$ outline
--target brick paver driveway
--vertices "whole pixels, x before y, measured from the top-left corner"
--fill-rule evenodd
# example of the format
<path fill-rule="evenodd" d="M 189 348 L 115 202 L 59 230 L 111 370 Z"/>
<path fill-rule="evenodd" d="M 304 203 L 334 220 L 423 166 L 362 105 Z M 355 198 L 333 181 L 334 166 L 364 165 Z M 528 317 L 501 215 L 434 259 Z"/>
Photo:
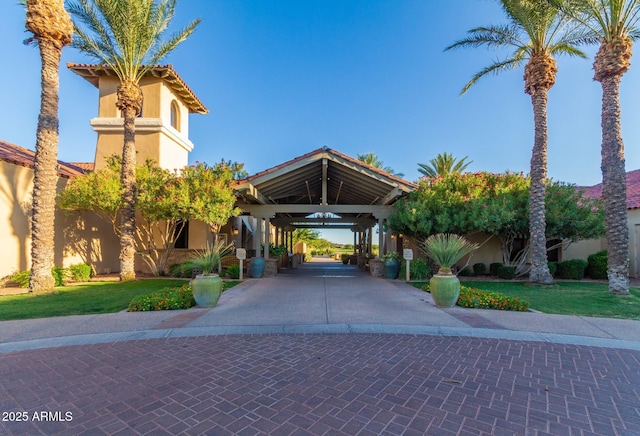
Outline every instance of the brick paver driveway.
<path fill-rule="evenodd" d="M 322 335 L 245 335 L 160 339 L 77 346 L 0 354 L 0 409 L 2 413 L 0 433 L 17 434 L 343 434 L 354 435 L 403 434 L 472 435 L 483 434 L 640 435 L 640 352 L 547 343 L 473 338 L 361 334 L 326 334 Z"/>

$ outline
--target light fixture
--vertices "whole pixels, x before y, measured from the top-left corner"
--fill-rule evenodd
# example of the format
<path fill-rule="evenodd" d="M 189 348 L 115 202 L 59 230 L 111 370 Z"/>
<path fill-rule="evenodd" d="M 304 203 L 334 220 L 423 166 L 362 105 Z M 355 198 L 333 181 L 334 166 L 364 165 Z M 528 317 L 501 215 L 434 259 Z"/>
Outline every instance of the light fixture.
<path fill-rule="evenodd" d="M 232 235 L 237 236 L 239 234 L 239 230 L 237 226 L 235 225 L 233 225 L 232 228 Z"/>

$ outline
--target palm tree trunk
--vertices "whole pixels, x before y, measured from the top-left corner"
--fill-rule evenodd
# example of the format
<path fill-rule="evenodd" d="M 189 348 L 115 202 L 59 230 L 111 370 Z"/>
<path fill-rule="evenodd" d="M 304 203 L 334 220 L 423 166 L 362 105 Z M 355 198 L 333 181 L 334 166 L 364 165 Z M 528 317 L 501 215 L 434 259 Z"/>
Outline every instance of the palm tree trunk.
<path fill-rule="evenodd" d="M 546 243 L 546 215 L 545 204 L 547 173 L 547 108 L 548 90 L 541 87 L 531 95 L 534 115 L 534 144 L 532 152 L 530 175 L 531 181 L 529 202 L 530 209 L 529 216 L 531 261 L 532 265 L 529 278 L 530 283 L 553 284 L 553 279 L 548 269 Z"/>
<path fill-rule="evenodd" d="M 619 87 L 621 76 L 616 74 L 605 77 L 600 80 L 603 92 L 602 101 L 602 156 L 603 194 L 605 205 L 605 213 L 606 235 L 608 254 L 608 268 L 609 290 L 612 294 L 629 295 L 629 257 L 628 246 L 629 230 L 627 224 L 626 179 L 623 142 L 621 134 L 620 117 Z"/>
<path fill-rule="evenodd" d="M 120 261 L 120 281 L 135 280 L 135 237 L 136 223 L 135 208 L 137 196 L 136 173 L 135 120 L 141 109 L 142 94 L 138 85 L 131 82 L 122 82 L 118 89 L 118 106 L 122 112 L 124 120 L 124 141 L 122 158 L 121 181 L 123 192 L 123 204 L 121 212 Z"/>
<path fill-rule="evenodd" d="M 36 149 L 34 167 L 33 212 L 31 231 L 32 235 L 30 293 L 52 289 L 55 283 L 52 273 L 52 269 L 54 265 L 54 223 L 57 180 L 58 128 L 59 123 L 58 117 L 59 66 L 62 48 L 50 40 L 43 37 L 38 43 L 42 63 L 41 76 L 41 104 L 36 137 Z"/>

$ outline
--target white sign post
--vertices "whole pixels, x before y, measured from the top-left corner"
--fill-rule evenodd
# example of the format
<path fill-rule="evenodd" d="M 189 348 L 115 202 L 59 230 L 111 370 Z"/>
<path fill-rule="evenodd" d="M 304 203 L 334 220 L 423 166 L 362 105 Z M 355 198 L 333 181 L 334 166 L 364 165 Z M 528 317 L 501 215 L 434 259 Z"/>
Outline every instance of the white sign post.
<path fill-rule="evenodd" d="M 246 249 L 242 248 L 237 248 L 236 251 L 236 256 L 239 261 L 239 279 L 243 281 L 243 260 L 246 259 Z"/>
<path fill-rule="evenodd" d="M 410 281 L 410 261 L 413 260 L 413 250 L 411 249 L 403 249 L 403 256 L 406 261 L 406 281 Z"/>

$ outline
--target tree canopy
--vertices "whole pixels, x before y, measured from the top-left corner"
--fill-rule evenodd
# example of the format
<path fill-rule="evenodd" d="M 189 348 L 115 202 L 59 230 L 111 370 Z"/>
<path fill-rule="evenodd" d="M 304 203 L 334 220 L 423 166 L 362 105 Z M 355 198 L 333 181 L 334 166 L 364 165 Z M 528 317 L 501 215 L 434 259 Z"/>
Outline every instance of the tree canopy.
<path fill-rule="evenodd" d="M 235 199 L 231 185 L 235 175 L 242 171 L 242 164 L 222 161 L 212 166 L 202 163 L 189 166 L 175 172 L 160 168 L 153 161 L 148 161 L 143 165 L 137 165 L 136 170 L 139 191 L 135 207 L 141 217 L 141 222 L 137 224 L 135 234 L 136 250 L 155 273 L 163 272 L 170 252 L 182 229 L 182 221 L 197 220 L 206 223 L 212 231 L 216 232 L 230 217 L 238 215 L 239 210 L 234 207 Z M 119 216 L 122 205 L 122 186 L 120 176 L 120 157 L 111 156 L 106 168 L 71 180 L 59 195 L 58 203 L 61 208 L 81 212 L 92 211 L 111 224 L 116 235 L 120 237 Z"/>
<path fill-rule="evenodd" d="M 480 232 L 496 236 L 501 240 L 505 262 L 510 262 L 514 240 L 528 234 L 528 204 L 530 180 L 525 175 L 512 173 L 496 174 L 486 172 L 453 174 L 419 180 L 418 189 L 396 203 L 390 218 L 391 228 L 420 240 L 437 233 L 448 233 L 467 234 Z M 604 233 L 602 200 L 584 197 L 582 192 L 571 185 L 550 181 L 547 188 L 546 208 L 547 216 L 546 239 L 562 239 L 568 243 L 580 240 L 601 237 Z"/>

